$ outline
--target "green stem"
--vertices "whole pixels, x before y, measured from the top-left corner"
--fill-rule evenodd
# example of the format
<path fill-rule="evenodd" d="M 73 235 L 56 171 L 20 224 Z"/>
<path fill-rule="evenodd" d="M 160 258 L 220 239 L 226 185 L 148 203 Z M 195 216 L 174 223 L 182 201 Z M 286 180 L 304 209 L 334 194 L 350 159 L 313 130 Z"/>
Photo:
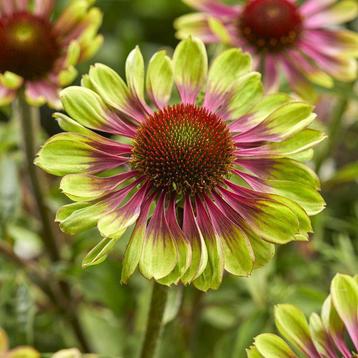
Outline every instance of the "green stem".
<path fill-rule="evenodd" d="M 33 164 L 37 148 L 36 143 L 35 136 L 38 131 L 37 125 L 39 124 L 39 109 L 29 106 L 23 96 L 20 96 L 15 103 L 15 111 L 21 124 L 22 140 L 24 154 L 26 161 L 27 169 L 32 188 L 33 195 L 35 200 L 42 227 L 42 233 L 41 237 L 46 251 L 52 262 L 56 263 L 61 260 L 61 255 L 60 250 L 55 233 L 53 229 L 52 222 L 49 211 L 44 199 L 43 185 L 41 182 L 41 177 L 39 171 Z M 80 321 L 77 315 L 77 308 L 72 296 L 71 289 L 67 282 L 55 279 L 52 286 L 56 286 L 56 303 L 67 319 L 73 330 L 76 336 L 81 348 L 85 352 L 90 352 L 90 348 L 81 326 Z"/>
<path fill-rule="evenodd" d="M 58 243 L 52 227 L 52 222 L 50 218 L 48 209 L 44 200 L 43 185 L 41 184 L 39 172 L 33 163 L 36 152 L 36 143 L 35 139 L 36 129 L 36 117 L 38 117 L 38 109 L 30 106 L 26 103 L 25 99 L 19 96 L 19 98 L 14 105 L 21 124 L 21 128 L 24 154 L 26 161 L 27 169 L 32 188 L 33 194 L 36 204 L 42 227 L 42 239 L 45 248 L 52 261 L 60 261 L 60 253 Z"/>
<path fill-rule="evenodd" d="M 164 313 L 166 305 L 168 293 L 168 288 L 155 282 L 154 281 L 153 287 L 150 308 L 146 329 L 145 338 L 143 343 L 140 358 L 151 358 L 155 357 L 156 350 L 160 336 L 162 327 Z"/>
<path fill-rule="evenodd" d="M 343 120 L 345 114 L 349 104 L 349 100 L 348 96 L 344 95 L 339 98 L 337 103 L 334 109 L 331 120 L 329 125 L 327 142 L 321 152 L 316 161 L 316 171 L 319 172 L 322 166 L 326 159 L 330 157 L 334 152 L 339 141 L 341 133 Z"/>

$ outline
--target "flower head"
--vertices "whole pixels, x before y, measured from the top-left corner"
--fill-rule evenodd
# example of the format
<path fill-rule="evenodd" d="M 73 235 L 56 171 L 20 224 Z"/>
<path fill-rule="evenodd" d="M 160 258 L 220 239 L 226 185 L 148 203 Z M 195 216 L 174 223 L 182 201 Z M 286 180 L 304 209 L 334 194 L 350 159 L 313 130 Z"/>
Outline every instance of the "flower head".
<path fill-rule="evenodd" d="M 190 34 L 200 37 L 205 43 L 223 43 L 238 47 L 250 52 L 253 56 L 257 67 L 261 68 L 264 73 L 265 87 L 269 90 L 274 90 L 279 86 L 279 73 L 284 72 L 292 89 L 305 98 L 312 95 L 312 83 L 325 87 L 333 87 L 333 80 L 350 81 L 355 79 L 357 74 L 358 40 L 358 35 L 354 32 L 344 29 L 340 25 L 350 20 L 355 19 L 358 13 L 358 7 L 357 2 L 349 0 L 340 1 L 308 0 L 301 1 L 281 0 L 249 0 L 243 5 L 226 5 L 220 0 L 183 0 L 201 12 L 182 16 L 175 22 L 178 38 L 184 38 Z"/>
<path fill-rule="evenodd" d="M 93 55 L 102 43 L 102 37 L 96 34 L 101 22 L 101 14 L 99 10 L 91 7 L 93 0 L 73 0 L 55 22 L 51 19 L 55 0 L 38 0 L 34 2 L 27 0 L 18 1 L 10 0 L 3 0 L 0 5 L 0 105 L 10 103 L 16 96 L 20 88 L 24 88 L 27 101 L 33 105 L 40 105 L 46 102 L 55 107 L 59 107 L 59 90 L 73 81 L 77 73 L 74 66 L 79 62 L 87 59 Z"/>
<path fill-rule="evenodd" d="M 206 50 L 201 40 L 188 38 L 176 47 L 172 60 L 162 50 L 152 57 L 145 77 L 144 62 L 138 47 L 130 53 L 126 63 L 126 82 L 111 69 L 101 64 L 95 65 L 83 79 L 81 87 L 71 87 L 63 90 L 61 96 L 64 109 L 70 115 L 56 114 L 57 118 L 63 129 L 69 132 L 56 135 L 45 144 L 38 155 L 36 163 L 46 171 L 63 177 L 61 187 L 64 193 L 75 202 L 60 209 L 56 218 L 64 231 L 74 234 L 97 225 L 104 239 L 85 258 L 84 265 L 99 263 L 128 228 L 132 228 L 123 263 L 122 281 L 126 281 L 138 266 L 143 275 L 165 284 L 193 282 L 199 289 L 217 288 L 221 282 L 224 270 L 237 275 L 248 276 L 252 270 L 265 264 L 274 255 L 274 244 L 282 244 L 294 240 L 306 240 L 311 228 L 308 216 L 322 211 L 324 203 L 317 191 L 319 185 L 317 177 L 299 161 L 308 155 L 311 147 L 323 138 L 319 132 L 307 128 L 315 117 L 310 106 L 281 94 L 264 97 L 259 74 L 251 71 L 251 57 L 237 49 L 227 50 L 214 60 L 209 70 Z M 116 135 L 111 139 L 104 138 L 98 131 Z"/>
<path fill-rule="evenodd" d="M 275 321 L 278 330 L 285 340 L 278 335 L 270 334 L 261 334 L 255 338 L 255 344 L 247 352 L 248 358 L 291 358 L 299 356 L 305 356 L 314 358 L 335 357 L 342 357 L 347 358 L 356 357 L 358 353 L 358 319 L 357 315 L 358 299 L 358 277 L 352 277 L 347 275 L 337 274 L 332 281 L 330 294 L 322 306 L 321 315 L 313 313 L 308 322 L 302 312 L 294 306 L 286 304 L 278 305 L 275 310 Z M 295 352 L 300 352 L 297 356 Z"/>

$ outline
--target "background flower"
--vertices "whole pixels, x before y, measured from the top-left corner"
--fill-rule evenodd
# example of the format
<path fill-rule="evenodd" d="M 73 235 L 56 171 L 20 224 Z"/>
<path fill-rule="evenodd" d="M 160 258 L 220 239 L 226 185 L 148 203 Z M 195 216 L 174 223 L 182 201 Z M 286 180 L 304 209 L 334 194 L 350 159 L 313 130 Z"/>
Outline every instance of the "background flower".
<path fill-rule="evenodd" d="M 307 128 L 315 117 L 310 106 L 281 94 L 264 97 L 259 74 L 251 71 L 251 58 L 237 49 L 227 50 L 216 58 L 208 71 L 206 48 L 200 40 L 189 38 L 178 45 L 171 60 L 163 50 L 155 54 L 150 61 L 146 76 L 146 89 L 153 106 L 147 104 L 144 94 L 144 62 L 139 48 L 134 49 L 128 57 L 126 64 L 126 83 L 111 69 L 103 65 L 95 65 L 83 79 L 81 87 L 70 87 L 62 92 L 61 97 L 65 111 L 70 115 L 57 114 L 56 118 L 63 129 L 69 132 L 56 135 L 47 142 L 39 153 L 35 163 L 50 173 L 64 177 L 60 187 L 66 195 L 76 202 L 60 208 L 57 218 L 63 230 L 72 234 L 97 226 L 104 238 L 84 259 L 84 266 L 100 263 L 128 228 L 134 225 L 125 254 L 121 281 L 126 281 L 138 265 L 143 275 L 165 284 L 193 282 L 201 291 L 220 286 L 224 270 L 237 275 L 246 276 L 270 260 L 274 253 L 274 244 L 283 244 L 293 240 L 307 240 L 311 227 L 308 215 L 315 215 L 323 209 L 324 203 L 318 192 L 319 184 L 316 175 L 299 161 L 309 154 L 312 146 L 323 139 L 322 133 Z M 110 140 L 91 130 L 113 134 L 118 136 Z M 171 95 L 174 84 L 181 99 Z"/>
<path fill-rule="evenodd" d="M 222 43 L 241 48 L 253 54 L 256 66 L 264 75 L 265 85 L 268 90 L 273 90 L 278 87 L 281 73 L 284 73 L 292 89 L 305 98 L 312 98 L 312 90 L 310 82 L 328 88 L 332 87 L 335 79 L 341 81 L 351 81 L 355 79 L 357 74 L 358 36 L 355 32 L 343 29 L 340 25 L 356 18 L 358 11 L 357 1 L 346 0 L 342 1 L 306 0 L 302 2 L 286 0 L 249 0 L 243 5 L 226 5 L 222 0 L 183 0 L 189 5 L 200 11 L 194 14 L 185 15 L 177 19 L 175 26 L 178 30 L 177 35 L 180 39 L 190 34 L 197 36 L 207 43 Z"/>
<path fill-rule="evenodd" d="M 32 105 L 41 105 L 46 102 L 53 107 L 59 107 L 59 90 L 70 83 L 75 79 L 77 72 L 74 66 L 78 63 L 90 58 L 99 48 L 103 39 L 97 32 L 102 20 L 101 12 L 96 8 L 92 7 L 93 0 L 80 0 L 72 1 L 55 21 L 52 20 L 54 8 L 56 1 L 52 0 L 23 1 L 3 0 L 0 5 L 0 105 L 8 104 L 14 99 L 20 89 L 24 88 L 26 99 Z"/>
<path fill-rule="evenodd" d="M 308 322 L 302 312 L 294 306 L 285 304 L 277 306 L 275 312 L 275 319 L 277 328 L 282 336 L 286 339 L 290 346 L 279 336 L 272 334 L 262 334 L 255 338 L 255 344 L 247 352 L 248 358 L 288 358 L 297 357 L 296 352 L 309 357 L 335 357 L 342 356 L 346 358 L 350 358 L 357 355 L 358 351 L 358 320 L 357 316 L 358 298 L 358 277 L 352 277 L 347 275 L 337 274 L 332 281 L 330 295 L 325 301 L 322 307 L 321 316 L 313 312 Z"/>

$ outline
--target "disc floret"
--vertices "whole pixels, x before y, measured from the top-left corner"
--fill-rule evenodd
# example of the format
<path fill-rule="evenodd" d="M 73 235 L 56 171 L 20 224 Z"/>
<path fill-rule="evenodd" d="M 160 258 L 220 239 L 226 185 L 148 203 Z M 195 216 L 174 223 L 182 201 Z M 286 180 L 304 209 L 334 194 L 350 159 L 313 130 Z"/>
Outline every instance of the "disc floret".
<path fill-rule="evenodd" d="M 169 106 L 147 118 L 138 132 L 132 154 L 131 164 L 134 169 L 144 174 L 153 184 L 156 188 L 168 191 L 175 191 L 179 193 L 188 193 L 192 195 L 203 192 L 207 193 L 223 182 L 224 178 L 227 177 L 232 167 L 234 146 L 227 125 L 215 114 L 210 112 L 204 108 L 188 104 L 178 104 L 180 105 Z"/>
<path fill-rule="evenodd" d="M 291 46 L 298 40 L 302 29 L 302 20 L 296 5 L 286 0 L 255 0 L 248 3 L 241 14 L 239 21 L 239 31 L 253 46 L 259 50 L 263 50 L 278 51 Z"/>

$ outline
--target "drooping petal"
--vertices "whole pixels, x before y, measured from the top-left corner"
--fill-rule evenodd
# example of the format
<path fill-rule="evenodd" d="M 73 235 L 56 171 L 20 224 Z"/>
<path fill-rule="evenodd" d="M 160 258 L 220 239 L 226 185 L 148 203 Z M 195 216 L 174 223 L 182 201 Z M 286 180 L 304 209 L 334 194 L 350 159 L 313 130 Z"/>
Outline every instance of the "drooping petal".
<path fill-rule="evenodd" d="M 133 274 L 139 263 L 142 253 L 144 242 L 145 232 L 146 232 L 148 216 L 150 207 L 154 198 L 154 195 L 152 195 L 141 205 L 140 215 L 139 215 L 132 233 L 125 251 L 123 261 L 121 277 L 121 283 L 127 283 L 129 277 Z"/>
<path fill-rule="evenodd" d="M 215 202 L 226 216 L 241 229 L 248 239 L 253 252 L 254 262 L 254 268 L 258 268 L 263 266 L 272 259 L 275 252 L 275 248 L 274 244 L 268 242 L 263 239 L 255 234 L 250 228 L 243 217 L 237 212 L 217 193 L 213 193 L 214 199 L 215 197 Z"/>
<path fill-rule="evenodd" d="M 162 193 L 159 199 L 152 217 L 148 225 L 145 235 L 142 253 L 139 264 L 140 271 L 146 278 L 151 279 L 159 280 L 169 275 L 175 268 L 178 262 L 178 252 L 174 238 L 170 230 L 165 217 L 165 194 Z"/>
<path fill-rule="evenodd" d="M 207 208 L 213 224 L 213 226 L 219 237 L 222 244 L 224 259 L 224 266 L 225 270 L 233 274 L 241 276 L 248 276 L 251 272 L 253 268 L 253 263 L 255 259 L 251 245 L 243 229 L 231 222 L 219 208 L 208 198 L 206 200 Z"/>
<path fill-rule="evenodd" d="M 159 282 L 164 284 L 169 285 L 173 283 L 177 284 L 183 275 L 188 269 L 191 264 L 192 254 L 191 248 L 189 240 L 185 237 L 184 233 L 180 227 L 177 220 L 176 214 L 176 210 L 175 197 L 169 198 L 168 208 L 166 212 L 166 219 L 167 223 L 175 241 L 178 252 L 178 261 L 176 266 L 174 270 L 167 276 L 159 280 Z"/>
<path fill-rule="evenodd" d="M 207 78 L 208 62 L 206 50 L 204 45 L 199 39 L 193 38 L 189 38 L 179 43 L 175 50 L 173 57 L 174 75 L 175 82 L 181 97 L 183 103 L 187 103 L 194 104 L 198 94 L 204 85 Z"/>
<path fill-rule="evenodd" d="M 105 237 L 116 239 L 119 239 L 128 228 L 135 223 L 138 218 L 140 214 L 140 209 L 148 191 L 148 186 L 145 182 L 141 187 L 133 196 L 127 203 L 122 206 L 118 202 L 118 206 L 112 210 L 101 217 L 98 222 L 98 228 L 102 235 Z M 140 183 L 144 178 L 139 178 L 136 182 Z"/>
<path fill-rule="evenodd" d="M 295 234 L 299 233 L 299 223 L 297 217 L 287 206 L 280 203 L 271 198 L 269 194 L 264 195 L 236 185 L 227 181 L 230 188 L 236 191 L 235 193 L 222 188 L 221 187 L 220 191 L 225 199 L 249 225 L 252 230 L 255 234 L 272 243 L 282 244 L 294 240 Z"/>
<path fill-rule="evenodd" d="M 194 282 L 194 286 L 203 291 L 207 291 L 209 289 L 217 289 L 220 285 L 222 280 L 224 268 L 224 259 L 222 243 L 213 226 L 211 219 L 208 214 L 206 209 L 200 199 L 195 200 L 198 225 L 203 236 L 207 248 L 208 258 L 207 264 L 203 272 Z"/>
<path fill-rule="evenodd" d="M 191 246 L 192 255 L 191 259 L 191 263 L 187 270 L 182 277 L 181 280 L 184 284 L 188 284 L 201 275 L 205 268 L 207 264 L 208 259 L 208 255 L 207 250 L 203 236 L 198 226 L 197 220 L 194 215 L 190 197 L 186 196 L 184 204 L 183 221 L 183 231 L 186 237 L 189 241 Z"/>

